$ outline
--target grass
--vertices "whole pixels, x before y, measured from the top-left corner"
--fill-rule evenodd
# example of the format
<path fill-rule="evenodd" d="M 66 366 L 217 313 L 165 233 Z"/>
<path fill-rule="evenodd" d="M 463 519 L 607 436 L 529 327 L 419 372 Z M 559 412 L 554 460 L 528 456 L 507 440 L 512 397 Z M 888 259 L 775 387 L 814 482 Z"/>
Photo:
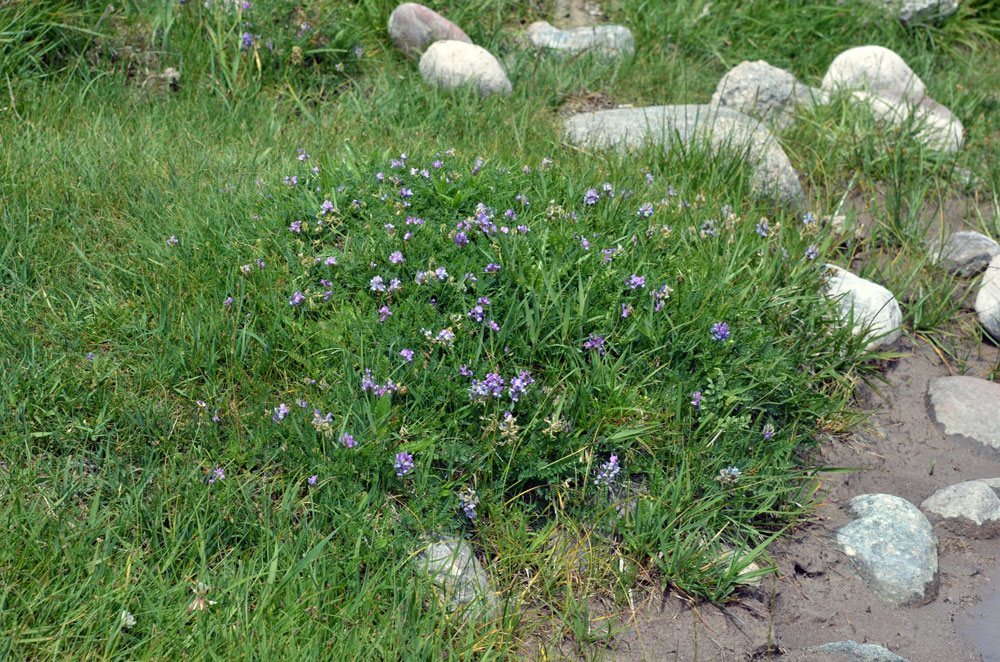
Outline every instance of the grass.
<path fill-rule="evenodd" d="M 849 264 L 898 293 L 909 335 L 929 340 L 960 362 L 967 334 L 953 325 L 966 284 L 943 274 L 927 257 L 927 245 L 954 221 L 932 211 L 966 189 L 953 175 L 960 166 L 996 181 L 996 10 L 971 3 L 942 27 L 903 28 L 854 3 L 827 9 L 815 3 L 716 3 L 701 17 L 704 2 L 612 4 L 613 18 L 631 25 L 640 48 L 632 59 L 555 61 L 516 49 L 510 26 L 545 16 L 544 8 L 528 2 L 433 3 L 503 60 L 515 88 L 509 99 L 428 90 L 383 32 L 392 3 L 261 2 L 234 13 L 217 4 L 130 3 L 120 10 L 50 1 L 47 14 L 27 15 L 17 2 L 0 7 L 6 42 L 0 212 L 0 388 L 9 413 L 0 421 L 0 521 L 9 533 L 0 549 L 0 652 L 15 659 L 157 659 L 168 658 L 495 659 L 552 654 L 568 642 L 595 659 L 615 628 L 594 632 L 588 598 L 600 594 L 627 611 L 630 591 L 663 586 L 718 602 L 737 597 L 752 562 L 768 573 L 767 545 L 808 515 L 814 469 L 800 459 L 824 432 L 851 424 L 851 387 L 874 376 L 874 365 L 820 296 L 822 261 Z M 817 215 L 834 212 L 842 200 L 858 201 L 864 236 L 837 237 L 751 194 L 745 163 L 701 153 L 582 154 L 561 144 L 557 116 L 562 103 L 598 90 L 625 104 L 706 102 L 723 72 L 743 59 L 766 59 L 815 86 L 835 54 L 857 43 L 857 33 L 897 50 L 967 125 L 968 148 L 954 156 L 936 155 L 840 102 L 808 111 L 779 138 L 802 176 Z M 414 560 L 438 536 L 468 539 L 487 569 L 501 609 L 476 623 L 453 611 Z M 996 191 L 980 187 L 977 224 L 995 236 Z M 470 398 L 468 389 L 492 371 L 506 380 L 500 397 Z M 613 454 L 622 467 L 613 490 L 594 482 Z M 506 389 L 523 370 L 535 380 L 515 403 Z M 405 387 L 382 397 L 362 388 L 367 368 L 375 382 Z M 398 477 L 393 458 L 404 450 L 414 458 L 414 470 Z M 372 292 L 374 276 L 402 281 L 398 292 Z M 474 521 L 460 509 L 469 488 L 480 498 Z M 156 76 L 172 65 L 182 74 L 176 91 Z M 714 479 L 733 465 L 743 473 L 734 484 Z M 712 326 L 725 321 L 733 335 L 713 341 Z M 54 30 L 71 8 L 76 31 Z M 447 327 L 456 335 L 450 344 L 433 340 Z M 439 266 L 449 275 L 416 280 Z M 604 354 L 587 346 L 599 334 Z"/>

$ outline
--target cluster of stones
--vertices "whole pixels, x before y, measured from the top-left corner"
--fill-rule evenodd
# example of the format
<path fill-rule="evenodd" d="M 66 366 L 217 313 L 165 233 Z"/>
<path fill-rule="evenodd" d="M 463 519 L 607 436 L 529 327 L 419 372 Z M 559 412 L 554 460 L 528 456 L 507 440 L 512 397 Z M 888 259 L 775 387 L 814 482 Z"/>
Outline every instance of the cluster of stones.
<path fill-rule="evenodd" d="M 391 13 L 388 22 L 388 31 L 395 45 L 406 54 L 420 57 L 418 68 L 425 81 L 430 85 L 451 88 L 468 85 L 476 86 L 481 96 L 512 93 L 512 86 L 505 70 L 495 56 L 485 49 L 475 44 L 461 28 L 431 9 L 417 3 L 408 2 L 400 5 Z M 627 27 L 615 25 L 607 25 L 569 30 L 559 30 L 543 20 L 528 26 L 525 35 L 527 42 L 536 48 L 559 55 L 574 55 L 587 52 L 604 57 L 615 57 L 634 53 L 634 39 Z"/>
<path fill-rule="evenodd" d="M 1000 537 L 1000 478 L 965 481 L 939 489 L 921 502 L 919 507 L 899 497 L 886 494 L 862 494 L 846 503 L 846 512 L 855 519 L 836 532 L 835 543 L 851 560 L 872 591 L 886 603 L 894 607 L 918 606 L 935 598 L 938 581 L 937 541 L 933 523 L 952 535 L 967 538 L 990 539 Z M 994 450 L 1000 450 L 1000 417 L 996 405 L 1000 400 L 1000 385 L 989 380 L 966 376 L 941 377 L 930 383 L 927 394 L 932 417 L 946 435 L 957 437 Z"/>

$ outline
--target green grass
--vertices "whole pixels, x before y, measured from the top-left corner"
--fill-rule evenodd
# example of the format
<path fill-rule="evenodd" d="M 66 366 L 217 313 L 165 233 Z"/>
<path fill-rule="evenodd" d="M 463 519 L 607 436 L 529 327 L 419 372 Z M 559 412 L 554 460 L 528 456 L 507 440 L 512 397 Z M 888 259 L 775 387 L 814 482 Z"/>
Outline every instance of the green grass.
<path fill-rule="evenodd" d="M 960 358 L 969 330 L 953 324 L 966 283 L 946 276 L 927 259 L 929 208 L 966 188 L 952 174 L 960 166 L 996 181 L 996 10 L 970 5 L 945 26 L 905 29 L 853 4 L 718 2 L 700 19 L 702 2 L 612 4 L 613 18 L 631 25 L 640 48 L 631 60 L 558 62 L 516 49 L 510 26 L 546 15 L 528 2 L 434 3 L 501 58 L 515 87 L 508 99 L 429 90 L 383 31 L 392 2 L 259 2 L 244 15 L 199 3 L 130 3 L 120 10 L 51 1 L 48 14 L 26 15 L 18 2 L 0 7 L 0 24 L 32 27 L 4 32 L 6 107 L 0 114 L 0 389 L 8 410 L 0 422 L 0 521 L 8 533 L 0 549 L 0 651 L 14 659 L 349 659 L 503 659 L 559 649 L 566 638 L 595 658 L 608 635 L 591 632 L 587 598 L 600 593 L 627 610 L 629 591 L 664 585 L 720 602 L 736 597 L 751 561 L 770 572 L 766 546 L 808 514 L 815 469 L 800 459 L 824 432 L 850 425 L 852 384 L 875 376 L 873 364 L 819 296 L 821 262 L 859 259 L 860 271 L 899 294 L 908 333 Z M 874 200 L 864 238 L 840 238 L 752 195 L 744 162 L 702 153 L 585 154 L 562 145 L 556 114 L 567 99 L 598 90 L 625 104 L 706 102 L 723 72 L 743 59 L 766 59 L 816 86 L 827 64 L 861 34 L 898 51 L 968 128 L 968 149 L 952 157 L 933 154 L 841 103 L 811 110 L 779 137 L 802 176 L 817 215 L 833 212 L 844 197 Z M 474 623 L 449 610 L 413 557 L 439 535 L 463 535 L 481 555 L 502 609 L 495 619 Z M 470 400 L 463 364 L 478 378 L 529 371 L 535 382 L 521 399 Z M 493 223 L 531 231 L 489 234 L 470 227 L 468 246 L 454 244 L 455 225 L 476 216 L 478 202 L 495 209 Z M 361 389 L 365 368 L 406 388 L 381 398 Z M 613 491 L 594 483 L 611 453 L 623 467 Z M 481 499 L 474 522 L 462 515 L 459 497 L 472 487 Z M 393 457 L 412 452 L 417 467 L 402 479 L 393 472 Z M 403 282 L 391 297 L 369 289 L 375 275 Z M 497 332 L 466 315 L 481 296 Z M 587 206 L 584 193 L 607 182 L 617 193 Z M 155 81 L 171 65 L 182 73 L 177 91 Z M 417 273 L 440 266 L 451 276 L 417 286 Z M 457 335 L 450 348 L 423 336 L 449 327 Z M 743 471 L 733 486 L 713 480 L 730 465 Z M 592 332 L 605 337 L 604 356 L 584 347 Z M 712 341 L 711 326 L 728 322 L 731 340 Z M 673 290 L 659 311 L 651 293 L 665 284 Z M 253 22 L 254 47 L 241 48 L 245 22 Z M 55 30 L 71 8 L 76 32 Z M 500 433 L 508 409 L 519 430 Z M 972 220 L 995 237 L 996 219 Z M 283 402 L 292 410 L 278 423 L 271 414 Z M 350 450 L 338 443 L 345 431 L 359 442 Z M 632 274 L 646 277 L 644 288 L 627 287 Z M 326 199 L 337 211 L 317 214 Z M 405 151 L 406 167 L 389 165 Z"/>

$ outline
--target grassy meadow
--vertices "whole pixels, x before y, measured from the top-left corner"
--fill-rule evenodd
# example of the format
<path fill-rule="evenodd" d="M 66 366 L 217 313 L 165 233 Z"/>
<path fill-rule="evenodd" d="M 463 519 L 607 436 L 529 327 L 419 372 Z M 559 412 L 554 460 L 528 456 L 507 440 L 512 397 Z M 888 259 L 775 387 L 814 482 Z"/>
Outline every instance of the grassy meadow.
<path fill-rule="evenodd" d="M 0 0 L 0 388 L 6 410 L 0 424 L 0 658 L 21 660 L 306 659 L 544 659 L 570 647 L 583 659 L 600 659 L 614 636 L 613 619 L 591 622 L 595 596 L 625 614 L 635 591 L 668 588 L 714 602 L 736 599 L 744 583 L 770 572 L 766 547 L 809 515 L 818 471 L 805 460 L 810 447 L 861 419 L 850 398 L 859 381 L 877 380 L 880 358 L 838 323 L 822 293 L 824 262 L 851 267 L 897 293 L 908 333 L 960 364 L 982 336 L 965 302 L 976 282 L 952 278 L 928 259 L 928 244 L 958 221 L 998 238 L 1000 13 L 991 2 L 968 2 L 944 24 L 903 27 L 862 3 L 619 0 L 604 4 L 610 19 L 633 29 L 637 53 L 619 61 L 543 57 L 518 45 L 519 27 L 550 15 L 550 6 L 530 0 L 428 1 L 502 61 L 514 86 L 509 98 L 431 89 L 387 37 L 390 0 L 255 0 L 245 6 L 225 2 Z M 895 49 L 966 126 L 966 148 L 953 156 L 930 152 L 905 131 L 888 131 L 842 100 L 811 109 L 778 138 L 801 176 L 811 215 L 754 196 L 741 155 L 719 158 L 701 150 L 591 153 L 562 144 L 560 114 L 595 102 L 640 105 L 708 102 L 720 76 L 743 60 L 764 59 L 815 87 L 838 52 L 868 42 Z M 456 612 L 414 559 L 434 540 L 466 539 L 488 574 L 500 608 L 488 619 Z M 820 219 L 846 212 L 849 233 L 837 236 Z M 943 212 L 957 198 L 975 210 L 956 220 Z"/>

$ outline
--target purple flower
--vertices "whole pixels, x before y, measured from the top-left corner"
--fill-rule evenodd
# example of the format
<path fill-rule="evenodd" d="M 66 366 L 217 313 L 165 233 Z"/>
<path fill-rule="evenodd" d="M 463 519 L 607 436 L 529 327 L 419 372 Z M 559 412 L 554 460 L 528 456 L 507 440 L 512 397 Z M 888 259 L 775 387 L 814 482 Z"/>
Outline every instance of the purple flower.
<path fill-rule="evenodd" d="M 398 353 L 405 361 L 412 363 L 414 352 L 410 349 L 405 349 L 405 348 Z"/>
<path fill-rule="evenodd" d="M 388 288 L 388 292 L 393 292 L 402 289 L 401 284 L 401 280 L 398 278 L 392 278 Z"/>
<path fill-rule="evenodd" d="M 649 184 L 653 183 L 654 179 L 655 179 L 653 174 L 651 173 L 646 173 L 645 175 L 645 179 L 648 184 Z"/>
<path fill-rule="evenodd" d="M 633 290 L 645 287 L 645 281 L 644 277 L 632 274 L 630 278 L 626 280 L 626 284 Z"/>
<path fill-rule="evenodd" d="M 289 302 L 290 306 L 296 306 L 300 304 L 305 298 L 301 291 L 296 291 L 291 298 Z"/>
<path fill-rule="evenodd" d="M 692 398 L 691 405 L 695 407 L 696 409 L 700 409 L 700 405 L 703 397 L 701 391 L 696 391 L 692 393 Z"/>
<path fill-rule="evenodd" d="M 605 194 L 608 198 L 614 198 L 614 191 L 613 186 L 610 182 L 605 182 L 602 187 Z"/>
<path fill-rule="evenodd" d="M 443 162 L 439 159 L 435 159 L 431 164 L 435 169 L 439 169 L 443 166 Z"/>
<path fill-rule="evenodd" d="M 306 152 L 304 148 L 300 148 L 296 151 L 298 151 L 298 160 L 303 161 L 304 161 L 310 158 L 310 157 Z"/>
<path fill-rule="evenodd" d="M 763 219 L 756 224 L 755 232 L 761 236 L 767 238 L 770 228 L 769 223 Z"/>
<path fill-rule="evenodd" d="M 477 515 L 475 509 L 480 501 L 475 491 L 471 488 L 468 488 L 459 496 L 460 506 L 466 516 L 471 520 L 475 520 Z"/>
<path fill-rule="evenodd" d="M 498 272 L 501 268 L 499 264 L 489 263 L 484 269 L 484 273 L 494 273 Z"/>
<path fill-rule="evenodd" d="M 285 403 L 280 403 L 279 407 L 274 407 L 273 412 L 272 421 L 278 422 L 284 419 L 290 411 L 288 407 Z"/>
<path fill-rule="evenodd" d="M 307 483 L 312 486 L 316 485 L 318 479 L 318 475 L 312 475 L 307 479 Z"/>
<path fill-rule="evenodd" d="M 176 245 L 179 241 L 175 235 L 171 235 L 166 241 L 167 244 L 171 246 Z"/>
<path fill-rule="evenodd" d="M 301 233 L 302 229 L 302 221 L 293 221 L 289 227 L 289 231 L 296 233 Z"/>
<path fill-rule="evenodd" d="M 528 226 L 524 225 L 518 225 L 516 228 L 517 231 L 525 234 L 529 233 L 530 230 L 529 230 Z"/>
<path fill-rule="evenodd" d="M 614 482 L 620 471 L 617 455 L 611 455 L 608 461 L 601 466 L 595 481 L 595 485 L 603 485 L 610 487 Z"/>
<path fill-rule="evenodd" d="M 301 398 L 297 398 L 296 401 L 296 405 L 300 407 L 301 408 L 307 408 L 308 404 L 305 400 Z"/>
<path fill-rule="evenodd" d="M 454 239 L 454 243 L 459 246 L 463 246 L 468 244 L 468 240 L 467 236 L 465 232 L 458 232 Z"/>
<path fill-rule="evenodd" d="M 459 368 L 459 372 L 462 376 L 469 377 L 473 375 L 473 372 L 467 368 L 466 364 L 462 364 Z"/>
<path fill-rule="evenodd" d="M 380 317 L 378 321 L 381 323 L 385 321 L 390 316 L 393 314 L 388 306 L 384 305 L 377 311 L 380 313 Z"/>
<path fill-rule="evenodd" d="M 600 196 L 595 189 L 591 188 L 586 191 L 583 198 L 584 204 L 589 205 L 594 205 L 600 200 Z"/>
<path fill-rule="evenodd" d="M 504 380 L 499 374 L 493 373 L 487 373 L 483 380 L 473 379 L 468 391 L 469 396 L 472 401 L 483 402 L 492 397 L 497 398 L 501 397 L 504 384 Z"/>
<path fill-rule="evenodd" d="M 711 327 L 712 339 L 716 341 L 726 341 L 730 336 L 730 330 L 728 324 L 724 322 L 717 322 Z"/>
<path fill-rule="evenodd" d="M 394 466 L 397 477 L 403 477 L 415 468 L 413 456 L 409 453 L 404 451 L 396 454 L 395 459 Z"/>
<path fill-rule="evenodd" d="M 351 448 L 356 447 L 357 443 L 354 438 L 351 434 L 345 432 L 341 435 L 340 440 L 341 444 L 346 448 Z"/>
<path fill-rule="evenodd" d="M 598 352 L 601 357 L 605 354 L 604 345 L 605 341 L 604 337 L 595 333 L 590 333 L 588 340 L 584 342 L 584 349 Z"/>
<path fill-rule="evenodd" d="M 405 260 L 401 252 L 399 251 L 395 251 L 390 254 L 389 258 L 390 262 L 394 264 L 398 264 L 404 262 Z"/>
<path fill-rule="evenodd" d="M 590 243 L 584 236 L 580 235 L 575 235 L 575 238 L 579 239 L 582 247 L 585 251 L 590 249 Z"/>
<path fill-rule="evenodd" d="M 440 281 L 448 280 L 449 275 L 444 267 L 437 267 L 434 272 L 435 277 Z"/>
<path fill-rule="evenodd" d="M 762 432 L 764 439 L 769 441 L 773 437 L 775 433 L 775 429 L 772 423 L 768 423 L 763 427 Z"/>
<path fill-rule="evenodd" d="M 376 275 L 370 280 L 369 285 L 371 291 L 380 293 L 385 292 L 385 287 L 384 282 L 382 276 Z"/>
<path fill-rule="evenodd" d="M 815 215 L 811 212 L 808 212 L 803 215 L 802 222 L 804 225 L 809 226 L 815 223 L 816 219 Z"/>
<path fill-rule="evenodd" d="M 229 297 L 228 297 L 224 300 L 223 304 L 226 308 L 230 307 L 233 302 L 233 298 L 231 296 Z"/>
<path fill-rule="evenodd" d="M 241 37 L 242 43 L 242 49 L 246 49 L 253 45 L 255 40 L 254 35 L 248 32 L 244 32 Z"/>
<path fill-rule="evenodd" d="M 337 265 L 337 259 L 334 255 L 329 257 L 328 256 L 324 262 L 325 266 L 332 266 Z"/>
<path fill-rule="evenodd" d="M 500 328 L 495 320 L 490 320 L 486 323 L 486 327 L 490 329 L 495 332 L 499 332 Z"/>
<path fill-rule="evenodd" d="M 810 245 L 807 250 L 805 256 L 810 260 L 814 260 L 819 254 L 817 247 L 814 245 Z"/>
<path fill-rule="evenodd" d="M 632 311 L 632 307 L 625 303 L 621 303 L 622 312 L 621 317 L 626 319 L 630 315 Z"/>
<path fill-rule="evenodd" d="M 647 218 L 653 215 L 654 209 L 652 203 L 645 203 L 637 210 L 637 215 L 642 218 Z"/>
<path fill-rule="evenodd" d="M 297 178 L 296 174 L 291 176 L 283 176 L 283 183 L 287 185 L 287 186 L 291 186 L 297 184 Z"/>
<path fill-rule="evenodd" d="M 216 467 L 212 472 L 208 481 L 209 484 L 213 484 L 217 480 L 224 480 L 226 477 L 224 472 L 221 467 Z"/>
<path fill-rule="evenodd" d="M 485 311 L 481 305 L 475 305 L 467 314 L 467 316 L 477 322 L 483 322 L 485 319 Z"/>
<path fill-rule="evenodd" d="M 617 252 L 617 248 L 608 248 L 602 250 L 602 263 L 606 264 L 611 262 L 613 258 L 613 255 Z"/>
<path fill-rule="evenodd" d="M 407 197 L 411 197 L 413 194 L 412 190 L 404 187 L 400 190 L 399 194 L 400 196 L 405 198 Z"/>
<path fill-rule="evenodd" d="M 508 394 L 514 402 L 518 402 L 521 395 L 524 395 L 527 391 L 528 386 L 535 383 L 535 381 L 527 371 L 523 371 L 516 377 L 511 379 L 510 385 L 508 389 Z"/>

